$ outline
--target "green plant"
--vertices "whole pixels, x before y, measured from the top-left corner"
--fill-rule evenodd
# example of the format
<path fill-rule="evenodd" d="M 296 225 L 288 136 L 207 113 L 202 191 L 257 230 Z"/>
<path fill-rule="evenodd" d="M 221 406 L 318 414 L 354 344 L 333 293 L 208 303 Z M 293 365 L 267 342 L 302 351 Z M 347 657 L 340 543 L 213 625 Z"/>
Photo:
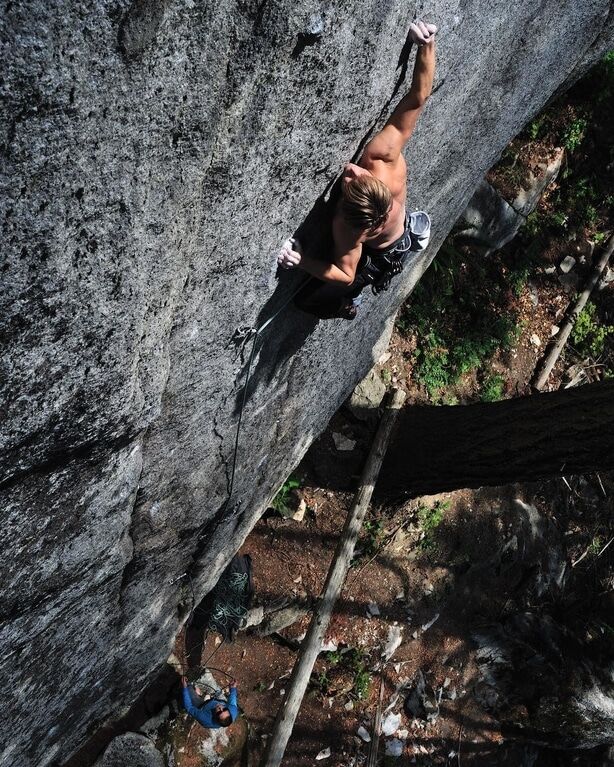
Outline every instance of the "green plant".
<path fill-rule="evenodd" d="M 400 312 L 397 317 L 395 321 L 395 327 L 398 332 L 403 336 L 409 336 L 412 330 L 412 325 L 409 321 L 406 315 L 402 312 Z"/>
<path fill-rule="evenodd" d="M 362 699 L 366 698 L 369 692 L 371 680 L 367 666 L 369 656 L 367 652 L 360 648 L 348 648 L 347 652 L 344 659 L 346 666 L 353 674 L 353 691 L 357 698 Z"/>
<path fill-rule="evenodd" d="M 448 350 L 443 346 L 443 342 L 436 334 L 431 332 L 420 339 L 420 346 L 416 351 L 417 364 L 416 369 L 417 378 L 425 387 L 430 397 L 438 396 L 440 390 L 451 383 L 452 379 L 449 368 L 449 357 Z"/>
<path fill-rule="evenodd" d="M 300 480 L 290 475 L 283 484 L 271 503 L 271 507 L 283 516 L 291 516 L 294 512 L 293 504 L 295 497 L 295 492 L 301 485 Z"/>
<path fill-rule="evenodd" d="M 596 306 L 593 302 L 588 302 L 578 316 L 572 330 L 572 343 L 581 356 L 590 356 L 596 358 L 602 355 L 604 351 L 607 338 L 614 333 L 614 326 L 600 324 L 599 319 L 596 315 Z"/>
<path fill-rule="evenodd" d="M 357 698 L 362 699 L 368 697 L 371 681 L 370 676 L 367 670 L 363 668 L 355 673 L 353 683 L 353 689 Z"/>
<path fill-rule="evenodd" d="M 528 265 L 524 265 L 510 271 L 509 276 L 509 281 L 513 291 L 517 298 L 521 296 L 525 288 L 531 274 L 531 267 Z"/>
<path fill-rule="evenodd" d="M 482 384 L 480 398 L 482 402 L 496 402 L 503 399 L 505 380 L 500 374 L 492 374 L 485 378 Z"/>
<path fill-rule="evenodd" d="M 442 404 L 448 406 L 455 406 L 459 404 L 459 398 L 452 393 L 448 392 L 443 395 L 441 400 Z"/>
<path fill-rule="evenodd" d="M 593 538 L 589 547 L 589 551 L 590 555 L 595 556 L 600 552 L 603 546 L 603 542 L 600 536 L 597 535 Z"/>
<path fill-rule="evenodd" d="M 529 124 L 527 131 L 529 136 L 531 140 L 535 140 L 539 138 L 542 132 L 546 118 L 546 114 L 541 114 L 532 120 Z"/>
<path fill-rule="evenodd" d="M 597 221 L 599 217 L 598 211 L 596 209 L 592 204 L 587 204 L 584 209 L 584 223 L 590 226 L 594 225 Z"/>
<path fill-rule="evenodd" d="M 568 214 L 562 211 L 554 211 L 549 217 L 549 221 L 554 228 L 564 229 L 567 228 L 569 218 Z"/>
<path fill-rule="evenodd" d="M 316 691 L 324 695 L 328 695 L 333 685 L 332 675 L 339 676 L 350 675 L 352 679 L 352 685 L 351 692 L 356 698 L 363 699 L 368 696 L 371 681 L 368 666 L 370 656 L 366 650 L 358 647 L 342 646 L 333 651 L 323 653 L 322 658 L 327 664 L 327 669 L 316 676 L 312 678 L 312 684 Z"/>
<path fill-rule="evenodd" d="M 391 373 L 388 369 L 384 368 L 381 371 L 380 375 L 382 380 L 385 384 L 389 384 L 390 383 L 392 378 Z"/>
<path fill-rule="evenodd" d="M 576 117 L 568 127 L 563 137 L 563 142 L 566 149 L 570 152 L 574 152 L 580 145 L 584 139 L 588 123 L 587 120 L 582 117 Z"/>
<path fill-rule="evenodd" d="M 314 690 L 324 696 L 328 695 L 329 690 L 331 686 L 331 681 L 328 676 L 326 670 L 317 674 L 314 678 L 312 675 L 311 684 Z"/>
<path fill-rule="evenodd" d="M 361 547 L 366 555 L 373 555 L 379 548 L 384 531 L 384 524 L 379 520 L 367 520 L 363 526 L 363 535 L 361 538 Z"/>
<path fill-rule="evenodd" d="M 419 522 L 423 535 L 420 546 L 424 551 L 433 551 L 436 547 L 436 543 L 434 535 L 435 532 L 443 520 L 445 512 L 450 508 L 450 502 L 437 501 L 432 507 L 420 505 L 417 513 Z"/>
<path fill-rule="evenodd" d="M 527 217 L 523 227 L 525 234 L 531 237 L 536 237 L 542 230 L 544 223 L 544 217 L 537 210 L 530 213 Z"/>

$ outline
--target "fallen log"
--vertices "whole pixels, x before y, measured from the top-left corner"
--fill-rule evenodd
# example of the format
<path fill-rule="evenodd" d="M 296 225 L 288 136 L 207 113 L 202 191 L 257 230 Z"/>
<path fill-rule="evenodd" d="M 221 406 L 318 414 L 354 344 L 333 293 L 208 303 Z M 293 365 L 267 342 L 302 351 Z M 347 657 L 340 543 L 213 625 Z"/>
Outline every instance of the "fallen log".
<path fill-rule="evenodd" d="M 262 763 L 263 767 L 279 767 L 282 759 L 329 623 L 335 603 L 340 593 L 348 571 L 355 547 L 391 435 L 394 423 L 405 398 L 405 392 L 396 389 L 389 398 L 359 483 L 359 487 L 348 515 L 334 556 L 330 566 L 322 596 L 314 612 L 308 631 L 304 640 L 278 713 L 272 734 Z"/>
<path fill-rule="evenodd" d="M 583 309 L 606 267 L 611 256 L 614 251 L 614 234 L 609 240 L 601 256 L 597 261 L 583 290 L 579 295 L 570 312 L 569 311 L 556 336 L 542 360 L 537 367 L 533 379 L 532 386 L 533 390 L 538 392 L 543 389 L 567 341 L 575 323 L 580 313 Z"/>

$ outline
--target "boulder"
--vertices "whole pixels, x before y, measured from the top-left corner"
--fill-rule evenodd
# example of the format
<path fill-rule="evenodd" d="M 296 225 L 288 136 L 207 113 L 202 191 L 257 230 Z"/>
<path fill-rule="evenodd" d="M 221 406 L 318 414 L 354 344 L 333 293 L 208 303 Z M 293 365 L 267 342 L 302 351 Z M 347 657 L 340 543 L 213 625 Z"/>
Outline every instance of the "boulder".
<path fill-rule="evenodd" d="M 376 369 L 372 369 L 362 381 L 356 386 L 347 404 L 349 410 L 355 417 L 361 420 L 372 420 L 378 418 L 378 410 L 386 391 L 386 386 Z"/>
<path fill-rule="evenodd" d="M 135 733 L 127 733 L 113 739 L 100 759 L 95 763 L 95 767 L 165 767 L 165 761 L 162 753 L 157 750 L 152 740 L 147 736 Z"/>
<path fill-rule="evenodd" d="M 527 218 L 535 209 L 545 190 L 557 177 L 563 160 L 564 150 L 559 148 L 551 159 L 537 164 L 535 172 L 530 172 L 528 178 L 518 189 L 517 193 L 508 200 L 493 186 L 484 179 L 480 182 L 461 217 L 460 230 L 458 234 L 464 241 L 486 247 L 488 252 L 500 249 L 514 238 L 518 231 L 526 222 Z"/>
<path fill-rule="evenodd" d="M 552 157 L 537 164 L 535 171 L 530 173 L 527 180 L 518 191 L 516 196 L 510 203 L 514 210 L 526 218 L 533 212 L 546 189 L 557 177 L 561 167 L 564 155 L 564 148 L 558 148 Z"/>
<path fill-rule="evenodd" d="M 520 228 L 526 221 L 525 217 L 513 208 L 499 193 L 494 187 L 483 179 L 478 185 L 466 208 L 461 217 L 462 225 L 459 235 L 464 241 L 485 247 L 489 250 L 498 250 L 513 239 Z"/>

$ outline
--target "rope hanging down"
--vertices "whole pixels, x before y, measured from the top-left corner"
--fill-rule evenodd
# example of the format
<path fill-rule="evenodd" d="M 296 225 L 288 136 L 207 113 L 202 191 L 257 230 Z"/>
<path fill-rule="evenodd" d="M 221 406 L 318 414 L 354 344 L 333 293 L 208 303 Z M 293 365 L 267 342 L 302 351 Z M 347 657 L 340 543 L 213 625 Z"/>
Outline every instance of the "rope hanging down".
<path fill-rule="evenodd" d="M 256 341 L 273 321 L 283 312 L 296 296 L 312 278 L 308 277 L 300 283 L 297 287 L 275 312 L 258 327 L 253 327 L 249 329 L 247 338 L 252 342 L 246 370 L 245 380 L 238 417 L 233 450 L 231 471 L 228 486 L 228 496 L 224 508 L 227 509 L 230 505 L 234 489 L 237 461 L 243 416 L 247 400 L 247 396 L 253 363 L 257 346 Z M 191 574 L 187 572 L 170 581 L 170 583 L 187 576 L 191 592 L 192 604 L 185 622 L 186 627 L 190 625 L 196 608 L 196 599 Z M 207 668 L 207 664 L 223 643 L 216 647 L 211 655 L 200 668 Z"/>
<path fill-rule="evenodd" d="M 251 337 L 251 348 L 248 360 L 244 385 L 239 412 L 236 430 L 230 478 L 228 485 L 228 497 L 226 503 L 226 508 L 230 505 L 234 488 L 237 460 L 243 415 L 247 399 L 247 395 L 251 376 L 251 372 L 256 350 L 256 341 L 266 329 L 287 307 L 304 287 L 312 278 L 309 277 L 300 283 L 298 287 L 294 290 L 286 301 L 266 320 L 257 328 L 252 327 L 248 332 Z"/>

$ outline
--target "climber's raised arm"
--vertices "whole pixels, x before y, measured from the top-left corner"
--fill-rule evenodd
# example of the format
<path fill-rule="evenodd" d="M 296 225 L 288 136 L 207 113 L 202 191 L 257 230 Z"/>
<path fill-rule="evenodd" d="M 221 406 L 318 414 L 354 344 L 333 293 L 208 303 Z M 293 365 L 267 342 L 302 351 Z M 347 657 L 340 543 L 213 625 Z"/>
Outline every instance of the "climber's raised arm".
<path fill-rule="evenodd" d="M 402 98 L 384 127 L 366 146 L 359 163 L 363 167 L 369 167 L 372 162 L 379 161 L 390 163 L 396 162 L 414 130 L 418 119 L 426 102 L 432 91 L 435 68 L 435 35 L 438 28 L 434 25 L 418 21 L 410 26 L 410 34 L 412 41 L 418 45 L 411 86 L 407 94 Z"/>

